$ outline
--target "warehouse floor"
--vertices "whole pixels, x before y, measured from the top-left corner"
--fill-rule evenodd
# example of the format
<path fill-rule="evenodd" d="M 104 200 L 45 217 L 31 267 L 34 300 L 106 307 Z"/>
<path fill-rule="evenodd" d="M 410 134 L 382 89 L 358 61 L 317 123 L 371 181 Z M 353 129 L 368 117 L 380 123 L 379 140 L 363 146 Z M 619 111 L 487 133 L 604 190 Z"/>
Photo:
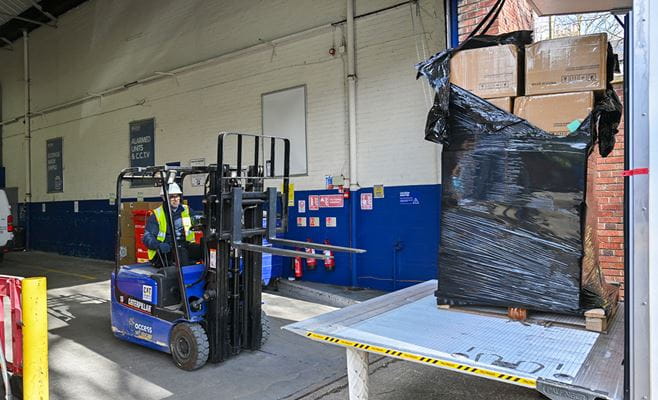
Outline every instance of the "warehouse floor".
<path fill-rule="evenodd" d="M 344 350 L 328 345 L 316 343 L 279 329 L 282 325 L 333 310 L 328 306 L 289 298 L 269 293 L 264 293 L 265 309 L 272 319 L 272 336 L 261 351 L 245 353 L 222 364 L 209 364 L 196 372 L 185 372 L 176 368 L 168 355 L 115 339 L 110 331 L 109 300 L 109 274 L 114 265 L 108 262 L 75 258 L 39 252 L 8 253 L 0 267 L 1 274 L 27 277 L 44 275 L 48 278 L 50 390 L 52 399 L 205 399 L 344 399 L 348 398 Z M 543 397 L 533 391 L 425 366 L 384 358 L 371 357 L 371 399 L 457 398 L 472 399 L 538 399 Z"/>

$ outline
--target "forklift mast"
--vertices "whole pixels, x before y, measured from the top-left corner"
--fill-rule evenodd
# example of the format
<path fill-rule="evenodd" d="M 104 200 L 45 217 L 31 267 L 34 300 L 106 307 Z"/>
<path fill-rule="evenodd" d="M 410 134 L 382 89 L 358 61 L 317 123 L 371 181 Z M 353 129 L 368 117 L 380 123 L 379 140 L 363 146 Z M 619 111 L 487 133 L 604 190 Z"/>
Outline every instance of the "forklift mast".
<path fill-rule="evenodd" d="M 264 237 L 273 245 L 311 248 L 350 252 L 364 252 L 356 249 L 280 239 L 275 236 L 287 230 L 288 214 L 290 143 L 287 138 L 231 133 L 221 133 L 218 139 L 217 166 L 209 171 L 204 193 L 204 213 L 207 225 L 204 234 L 206 239 L 207 293 L 210 299 L 206 328 L 210 342 L 210 362 L 219 362 L 238 353 L 243 349 L 256 349 L 260 347 L 262 331 L 261 327 L 262 253 L 291 257 L 303 256 L 324 259 L 324 254 L 311 255 L 299 251 L 263 246 Z M 227 162 L 227 142 L 230 137 L 235 137 L 235 164 Z M 282 193 L 278 193 L 276 187 L 266 187 L 266 181 L 282 181 Z M 269 149 L 269 156 L 265 161 L 265 149 Z M 282 154 L 283 160 L 277 159 Z"/>

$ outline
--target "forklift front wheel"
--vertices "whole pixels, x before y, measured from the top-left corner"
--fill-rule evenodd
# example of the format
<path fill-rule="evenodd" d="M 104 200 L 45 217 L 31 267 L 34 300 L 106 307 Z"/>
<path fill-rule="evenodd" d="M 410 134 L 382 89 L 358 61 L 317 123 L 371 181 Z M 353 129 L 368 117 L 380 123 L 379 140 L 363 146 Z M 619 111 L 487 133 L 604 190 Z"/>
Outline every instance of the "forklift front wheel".
<path fill-rule="evenodd" d="M 194 323 L 187 323 L 183 322 L 174 326 L 171 334 L 170 345 L 171 353 L 175 363 L 179 368 L 189 371 L 195 370 L 203 366 L 207 361 L 209 354 L 209 345 L 207 336 L 205 330 L 201 325 Z"/>

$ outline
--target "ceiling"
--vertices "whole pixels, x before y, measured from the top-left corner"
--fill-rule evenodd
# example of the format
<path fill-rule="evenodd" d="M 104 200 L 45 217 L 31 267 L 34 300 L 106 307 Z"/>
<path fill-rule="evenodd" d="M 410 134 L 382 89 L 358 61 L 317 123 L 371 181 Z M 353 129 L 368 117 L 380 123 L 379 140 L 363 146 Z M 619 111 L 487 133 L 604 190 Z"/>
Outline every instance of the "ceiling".
<path fill-rule="evenodd" d="M 42 26 L 48 26 L 55 29 L 57 25 L 57 17 L 85 2 L 87 0 L 0 0 L 0 46 L 10 47 L 13 42 L 22 36 L 23 30 L 31 31 Z"/>

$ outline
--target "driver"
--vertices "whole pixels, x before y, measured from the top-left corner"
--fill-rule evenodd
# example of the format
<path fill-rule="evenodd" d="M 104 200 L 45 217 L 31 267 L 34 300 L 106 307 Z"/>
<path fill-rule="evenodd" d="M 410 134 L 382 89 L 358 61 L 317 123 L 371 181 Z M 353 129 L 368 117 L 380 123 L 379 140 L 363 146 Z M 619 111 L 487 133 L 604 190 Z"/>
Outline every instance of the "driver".
<path fill-rule="evenodd" d="M 142 238 L 143 243 L 147 246 L 149 259 L 154 267 L 161 267 L 173 264 L 172 248 L 174 244 L 173 236 L 169 229 L 170 225 L 165 210 L 162 205 L 153 210 L 153 214 L 149 216 L 146 225 L 145 232 Z M 170 183 L 168 189 L 168 199 L 171 211 L 171 217 L 174 223 L 176 241 L 179 245 L 178 248 L 181 264 L 181 266 L 190 264 L 188 252 L 188 246 L 182 244 L 195 244 L 195 236 L 192 227 L 190 214 L 191 212 L 190 208 L 186 205 L 181 204 L 182 191 L 177 183 Z M 164 201 L 164 192 L 160 191 Z"/>

